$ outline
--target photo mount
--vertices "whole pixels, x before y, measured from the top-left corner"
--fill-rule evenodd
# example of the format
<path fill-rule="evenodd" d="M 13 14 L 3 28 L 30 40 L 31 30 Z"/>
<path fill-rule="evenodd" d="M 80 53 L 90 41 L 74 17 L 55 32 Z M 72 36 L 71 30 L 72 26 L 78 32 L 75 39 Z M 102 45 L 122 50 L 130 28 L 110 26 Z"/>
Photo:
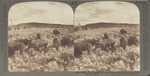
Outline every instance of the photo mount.
<path fill-rule="evenodd" d="M 22 76 L 27 74 L 27 75 L 32 76 L 36 75 L 37 76 L 46 75 L 44 76 L 57 75 L 55 76 L 70 75 L 74 76 L 78 75 L 82 76 L 86 75 L 91 76 L 113 76 L 111 75 L 118 76 L 150 76 L 150 54 L 149 56 L 150 52 L 149 53 L 150 47 L 149 48 L 150 43 L 149 41 L 150 39 L 150 32 L 149 34 L 150 26 L 149 28 L 150 20 L 150 14 L 149 16 L 150 10 L 150 4 L 149 0 L 142 1 L 138 0 L 120 0 L 120 1 L 133 3 L 134 4 L 139 8 L 140 14 L 140 71 L 124 72 L 28 72 L 28 75 L 26 72 L 9 72 L 8 69 L 8 53 L 7 55 L 8 49 L 8 14 L 10 7 L 17 3 L 26 2 L 39 1 L 41 0 L 30 0 L 32 1 L 24 0 L 6 0 L 4 1 L 0 1 L 0 24 L 1 22 L 0 27 L 1 31 L 0 36 L 0 47 L 1 51 L 0 56 L 0 75 L 5 76 L 14 76 L 18 75 Z M 76 0 L 72 1 L 66 0 L 61 1 L 57 0 L 55 1 L 51 0 L 49 1 L 57 2 L 61 2 L 65 3 L 69 5 L 75 10 L 76 7 L 81 4 L 86 2 L 90 2 L 101 1 L 99 0 L 90 0 L 86 1 L 82 0 Z M 49 0 L 44 0 L 47 1 Z"/>

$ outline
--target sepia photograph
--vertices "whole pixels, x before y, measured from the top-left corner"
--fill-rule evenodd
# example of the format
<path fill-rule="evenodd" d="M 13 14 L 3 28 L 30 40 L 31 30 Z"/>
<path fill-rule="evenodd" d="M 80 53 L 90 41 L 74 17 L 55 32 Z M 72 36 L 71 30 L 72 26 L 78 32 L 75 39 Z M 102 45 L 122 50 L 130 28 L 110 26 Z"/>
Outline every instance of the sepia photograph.
<path fill-rule="evenodd" d="M 111 71 L 139 71 L 140 69 L 140 26 L 139 11 L 136 5 L 132 4 L 133 3 L 114 1 L 103 1 L 99 2 L 90 2 L 84 3 L 80 5 L 76 8 L 75 15 L 75 20 L 74 31 L 76 39 L 74 40 L 74 44 L 76 44 L 74 47 L 74 56 L 78 58 L 75 59 L 75 63 L 78 64 L 79 69 L 76 70 L 81 71 L 106 71 L 110 72 Z"/>
<path fill-rule="evenodd" d="M 48 71 L 49 72 L 62 71 L 66 71 L 67 69 L 65 68 L 71 57 L 72 59 L 73 57 L 73 28 L 74 30 L 73 21 L 73 13 L 72 8 L 68 5 L 64 3 L 54 2 L 22 2 L 24 3 L 20 3 L 13 5 L 10 9 L 9 13 L 8 38 L 8 70 L 11 72 L 44 72 Z"/>
<path fill-rule="evenodd" d="M 26 2 L 18 3 L 12 6 L 9 11 L 8 16 L 8 71 L 11 72 L 75 72 L 79 71 L 80 72 L 84 71 L 97 72 L 103 72 L 126 71 L 140 71 L 140 17 L 139 10 L 136 5 L 127 2 L 113 1 L 98 1 L 94 2 L 88 2 L 81 4 L 76 8 L 74 13 L 72 7 L 67 4 L 59 2 Z"/>

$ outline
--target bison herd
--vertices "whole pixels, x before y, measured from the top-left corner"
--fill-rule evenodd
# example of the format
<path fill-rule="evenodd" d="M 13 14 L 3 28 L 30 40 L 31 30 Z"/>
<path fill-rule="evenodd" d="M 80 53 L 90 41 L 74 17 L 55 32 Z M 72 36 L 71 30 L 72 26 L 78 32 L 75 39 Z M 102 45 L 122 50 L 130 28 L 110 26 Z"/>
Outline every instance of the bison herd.
<path fill-rule="evenodd" d="M 90 53 L 90 51 L 94 51 L 99 48 L 104 51 L 108 52 L 109 51 L 113 52 L 116 51 L 116 48 L 119 47 L 123 48 L 123 50 L 126 50 L 126 46 L 130 46 L 135 45 L 136 47 L 139 43 L 139 41 L 136 36 L 127 36 L 129 37 L 125 36 L 128 34 L 126 30 L 125 29 L 121 29 L 120 32 L 120 39 L 118 40 L 119 42 L 119 44 L 116 44 L 115 40 L 111 39 L 107 33 L 104 33 L 103 38 L 99 39 L 101 38 L 94 39 L 93 37 L 93 39 L 89 39 L 81 41 L 82 42 L 75 43 L 74 50 L 74 56 L 76 57 L 80 57 L 82 55 L 83 51 L 87 51 L 89 55 Z"/>
<path fill-rule="evenodd" d="M 14 40 L 8 42 L 8 56 L 10 57 L 14 55 L 15 53 L 15 51 L 20 51 L 20 55 L 24 54 L 22 53 L 25 52 L 26 52 L 30 49 L 34 49 L 36 51 L 41 52 L 41 50 L 44 50 L 45 54 L 48 50 L 47 49 L 49 48 L 48 45 L 49 44 L 48 41 L 43 38 L 42 37 L 40 33 L 37 33 L 35 38 L 34 35 L 31 39 L 31 37 L 21 38 Z M 52 48 L 56 48 L 57 51 L 59 51 L 59 47 L 61 46 L 63 47 L 67 47 L 65 46 L 71 47 L 73 44 L 74 43 L 72 39 L 66 36 L 67 37 L 64 37 L 60 38 L 60 32 L 57 30 L 53 30 L 53 37 L 54 37 L 52 41 L 53 43 L 54 44 L 50 44 L 54 47 Z"/>
<path fill-rule="evenodd" d="M 120 38 L 118 41 L 121 43 L 117 44 L 116 44 L 114 40 L 109 37 L 110 36 L 106 33 L 104 33 L 103 38 L 84 39 L 83 41 L 82 41 L 74 43 L 74 39 L 72 37 L 68 36 L 61 36 L 61 35 L 60 31 L 56 30 L 53 30 L 54 39 L 53 37 L 52 42 L 54 44 L 50 45 L 54 47 L 52 48 L 55 48 L 58 52 L 60 47 L 72 47 L 73 45 L 74 49 L 74 57 L 80 57 L 83 53 L 83 51 L 87 51 L 87 52 L 89 56 L 90 52 L 95 50 L 99 48 L 102 50 L 107 52 L 110 51 L 114 52 L 115 51 L 117 47 L 121 47 L 125 50 L 126 50 L 126 46 L 138 45 L 138 41 L 139 41 L 136 36 L 131 36 L 127 37 L 124 35 L 128 34 L 126 30 L 125 29 L 121 29 L 120 32 L 121 37 Z M 14 52 L 18 50 L 20 51 L 20 55 L 24 54 L 22 53 L 28 51 L 30 49 L 34 49 L 36 51 L 41 52 L 41 49 L 44 49 L 45 54 L 48 50 L 45 49 L 50 47 L 48 47 L 48 45 L 49 43 L 45 40 L 43 39 L 39 33 L 37 33 L 36 36 L 36 38 L 31 38 L 17 39 L 13 41 L 10 41 L 8 44 L 8 56 L 10 57 L 14 55 L 16 53 Z"/>

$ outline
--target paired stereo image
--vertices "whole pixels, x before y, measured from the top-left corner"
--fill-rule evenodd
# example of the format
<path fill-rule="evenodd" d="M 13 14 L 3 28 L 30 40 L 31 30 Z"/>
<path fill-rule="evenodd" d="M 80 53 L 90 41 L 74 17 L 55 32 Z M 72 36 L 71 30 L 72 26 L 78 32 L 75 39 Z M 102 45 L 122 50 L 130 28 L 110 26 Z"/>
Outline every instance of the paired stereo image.
<path fill-rule="evenodd" d="M 86 2 L 80 5 L 73 11 L 71 7 L 67 4 L 59 2 L 26 2 L 18 3 L 12 6 L 9 11 L 8 16 L 8 71 L 13 72 L 68 72 L 85 71 L 100 72 L 123 71 L 140 71 L 140 13 L 136 5 L 127 2 L 113 1 L 106 1 L 108 2 L 100 1 L 95 2 Z"/>

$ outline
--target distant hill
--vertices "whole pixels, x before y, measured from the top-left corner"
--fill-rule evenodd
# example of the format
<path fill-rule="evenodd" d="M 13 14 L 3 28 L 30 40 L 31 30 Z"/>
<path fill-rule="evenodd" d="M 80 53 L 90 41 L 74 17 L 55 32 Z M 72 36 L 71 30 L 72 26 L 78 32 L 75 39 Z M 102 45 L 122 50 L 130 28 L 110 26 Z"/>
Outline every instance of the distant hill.
<path fill-rule="evenodd" d="M 138 24 L 134 24 L 122 23 L 93 23 L 89 24 L 86 24 L 85 27 L 131 27 L 138 26 Z"/>
<path fill-rule="evenodd" d="M 8 30 L 18 30 L 22 29 L 35 28 L 65 28 L 70 29 L 74 28 L 74 26 L 72 25 L 59 24 L 55 24 L 43 23 L 32 22 L 30 23 L 22 23 L 17 25 L 9 26 L 8 25 Z M 76 27 L 75 26 L 75 31 L 78 30 L 84 30 L 91 29 L 102 28 L 117 27 L 132 27 L 139 26 L 139 24 L 134 24 L 120 23 L 90 23 L 92 24 L 87 24 L 83 26 L 80 26 Z"/>
<path fill-rule="evenodd" d="M 9 30 L 14 29 L 15 30 L 22 29 L 35 28 L 73 28 L 73 25 L 69 25 L 59 24 L 54 24 L 42 23 L 33 22 L 29 23 L 23 23 L 15 25 L 9 26 L 8 27 Z"/>
<path fill-rule="evenodd" d="M 106 23 L 100 22 L 102 23 L 95 23 L 87 24 L 83 26 L 77 26 L 75 27 L 75 31 L 83 30 L 94 29 L 101 28 L 105 28 L 116 27 L 116 28 L 120 27 L 124 28 L 122 27 L 134 27 L 139 26 L 139 24 L 135 24 L 121 23 Z"/>

